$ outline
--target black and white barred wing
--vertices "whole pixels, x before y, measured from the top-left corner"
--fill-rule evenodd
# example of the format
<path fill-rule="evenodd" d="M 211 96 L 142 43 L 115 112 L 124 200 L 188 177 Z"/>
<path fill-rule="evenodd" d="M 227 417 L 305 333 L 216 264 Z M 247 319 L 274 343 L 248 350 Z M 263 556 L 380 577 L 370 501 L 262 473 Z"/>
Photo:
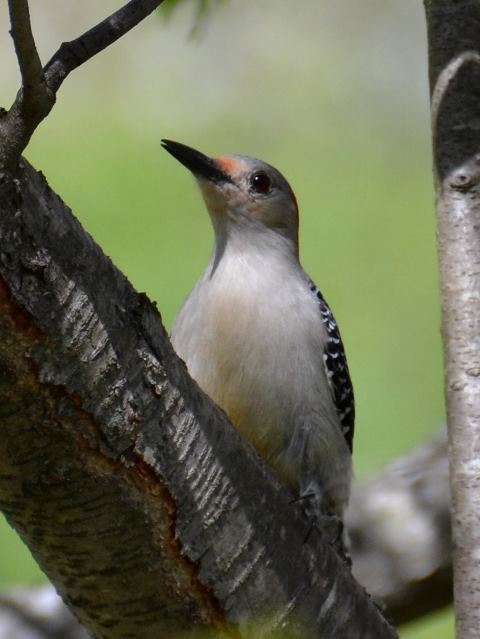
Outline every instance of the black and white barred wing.
<path fill-rule="evenodd" d="M 315 284 L 311 282 L 309 287 L 317 299 L 320 313 L 328 335 L 328 339 L 323 356 L 327 377 L 339 418 L 341 428 L 350 450 L 352 450 L 353 442 L 355 414 L 354 394 L 346 357 L 338 326 L 330 308 Z"/>

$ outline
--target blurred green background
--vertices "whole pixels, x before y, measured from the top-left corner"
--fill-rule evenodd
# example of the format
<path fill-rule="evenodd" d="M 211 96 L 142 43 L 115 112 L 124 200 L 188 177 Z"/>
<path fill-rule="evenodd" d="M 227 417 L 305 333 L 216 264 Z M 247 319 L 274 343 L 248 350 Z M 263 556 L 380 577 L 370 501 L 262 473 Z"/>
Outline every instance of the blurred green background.
<path fill-rule="evenodd" d="M 346 346 L 357 399 L 357 427 L 354 454 L 356 477 L 364 477 L 429 436 L 444 418 L 441 351 L 430 150 L 425 26 L 420 0 L 304 0 L 294 3 L 283 0 L 211 2 L 212 10 L 191 35 L 197 6 L 193 0 L 185 0 L 167 21 L 160 11 L 106 51 L 76 71 L 64 82 L 54 111 L 36 133 L 25 155 L 40 169 L 102 247 L 138 288 L 157 301 L 167 328 L 205 264 L 213 241 L 209 221 L 190 175 L 158 146 L 162 136 L 181 141 L 213 155 L 232 151 L 263 158 L 285 173 L 297 194 L 301 212 L 301 254 L 304 267 L 323 291 L 338 318 Z M 47 0 L 31 4 L 32 19 L 43 61 L 47 60 L 61 41 L 71 39 L 119 6 L 120 2 Z M 14 533 L 2 522 L 0 526 L 0 586 L 41 582 L 43 577 Z M 5 2 L 0 10 L 1 105 L 9 106 L 17 87 L 18 73 L 8 32 Z M 454 636 L 451 612 L 446 611 L 402 629 L 402 637 L 410 639 L 440 639 Z"/>

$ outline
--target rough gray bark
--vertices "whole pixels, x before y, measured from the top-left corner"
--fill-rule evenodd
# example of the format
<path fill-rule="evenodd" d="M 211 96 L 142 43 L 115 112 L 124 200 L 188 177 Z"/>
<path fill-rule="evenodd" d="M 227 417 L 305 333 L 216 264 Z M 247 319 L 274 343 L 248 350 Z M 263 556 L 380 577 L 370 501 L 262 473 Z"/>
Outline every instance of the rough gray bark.
<path fill-rule="evenodd" d="M 386 617 L 397 624 L 414 620 L 451 602 L 453 593 L 451 543 L 449 513 L 450 503 L 449 496 L 446 429 L 442 429 L 432 440 L 391 464 L 372 479 L 354 485 L 351 508 L 347 520 L 352 546 L 353 572 L 359 582 L 366 586 L 373 598 L 383 606 Z M 24 639 L 50 639 L 53 633 L 59 639 L 79 639 L 84 636 L 70 614 L 62 604 L 51 586 L 5 594 L 0 600 L 0 639 L 8 639 L 13 636 Z"/>
<path fill-rule="evenodd" d="M 448 424 L 454 548 L 454 594 L 458 638 L 465 639 L 477 638 L 480 626 L 480 563 L 477 558 L 480 545 L 480 221 L 480 7 L 478 0 L 455 2 L 448 0 L 425 0 L 428 28 L 434 167 L 437 206 L 438 250 L 439 255 Z"/>
<path fill-rule="evenodd" d="M 93 636 L 104 639 L 196 636 L 197 630 L 213 629 L 216 637 L 272 636 L 377 639 L 397 636 L 333 550 L 317 533 L 304 540 L 310 525 L 289 492 L 278 483 L 221 412 L 192 381 L 172 349 L 154 305 L 144 295 L 136 293 L 35 170 L 19 156 L 39 120 L 47 114 L 37 99 L 43 90 L 25 91 L 26 83 L 38 81 L 38 66 L 26 64 L 24 53 L 32 44 L 26 0 L 9 0 L 13 34 L 25 84 L 0 127 L 0 506 L 70 607 Z M 131 0 L 117 30 L 117 14 L 81 37 L 80 48 L 63 45 L 40 76 L 53 96 L 62 79 L 70 70 L 114 40 L 161 2 Z M 81 52 L 71 64 L 71 52 Z"/>

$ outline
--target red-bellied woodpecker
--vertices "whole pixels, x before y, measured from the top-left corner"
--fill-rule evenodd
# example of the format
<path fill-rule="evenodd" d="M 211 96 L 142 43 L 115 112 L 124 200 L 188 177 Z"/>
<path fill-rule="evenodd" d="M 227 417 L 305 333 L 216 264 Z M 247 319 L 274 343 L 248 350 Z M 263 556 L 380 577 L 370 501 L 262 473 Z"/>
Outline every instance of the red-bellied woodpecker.
<path fill-rule="evenodd" d="M 207 268 L 181 308 L 171 333 L 173 346 L 198 384 L 227 414 L 233 423 L 277 473 L 278 477 L 293 488 L 314 516 L 331 515 L 342 517 L 348 499 L 351 474 L 351 454 L 354 426 L 354 397 L 344 350 L 336 322 L 325 300 L 299 263 L 297 202 L 289 184 L 276 169 L 262 161 L 244 156 L 228 155 L 213 159 L 180 143 L 163 139 L 163 147 L 192 172 L 198 182 L 211 218 L 215 233 L 215 247 Z"/>

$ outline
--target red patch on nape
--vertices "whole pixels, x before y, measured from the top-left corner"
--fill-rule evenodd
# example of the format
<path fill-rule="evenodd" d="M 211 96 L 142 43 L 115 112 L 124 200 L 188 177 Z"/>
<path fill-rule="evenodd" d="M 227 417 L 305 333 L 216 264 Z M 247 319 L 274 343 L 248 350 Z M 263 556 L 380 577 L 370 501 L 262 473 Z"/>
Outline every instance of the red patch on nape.
<path fill-rule="evenodd" d="M 234 158 L 227 156 L 222 156 L 215 159 L 220 168 L 228 174 L 232 174 L 238 166 L 238 162 Z"/>

